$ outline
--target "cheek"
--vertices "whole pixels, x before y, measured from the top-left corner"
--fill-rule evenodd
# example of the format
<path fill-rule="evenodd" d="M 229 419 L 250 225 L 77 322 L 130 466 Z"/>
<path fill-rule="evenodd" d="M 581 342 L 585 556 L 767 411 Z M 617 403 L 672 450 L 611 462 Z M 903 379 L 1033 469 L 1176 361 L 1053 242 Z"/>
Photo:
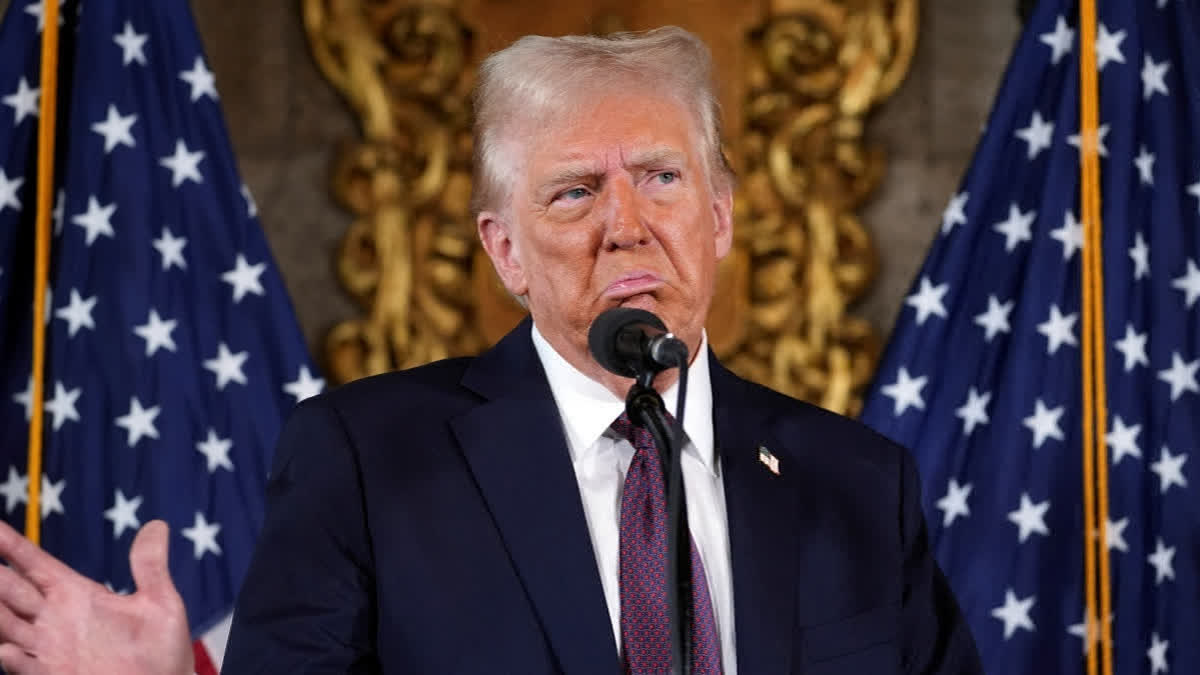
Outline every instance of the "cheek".
<path fill-rule="evenodd" d="M 533 247 L 534 253 L 529 270 L 531 276 L 539 280 L 545 294 L 556 296 L 579 292 L 579 286 L 586 286 L 595 264 L 595 256 L 598 245 L 593 234 L 585 230 L 563 227 L 551 235 L 539 238 Z"/>

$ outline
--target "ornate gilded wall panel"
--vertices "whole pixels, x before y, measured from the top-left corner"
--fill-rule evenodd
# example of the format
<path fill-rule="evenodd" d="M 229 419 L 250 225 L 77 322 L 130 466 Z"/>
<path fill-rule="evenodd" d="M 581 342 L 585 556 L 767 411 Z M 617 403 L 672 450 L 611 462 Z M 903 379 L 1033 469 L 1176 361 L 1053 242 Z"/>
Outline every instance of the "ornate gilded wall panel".
<path fill-rule="evenodd" d="M 870 326 L 847 311 L 873 280 L 877 254 L 856 212 L 884 174 L 883 152 L 865 143 L 864 128 L 870 110 L 893 92 L 907 71 L 915 43 L 917 0 L 781 0 L 734 5 L 716 0 L 667 3 L 597 2 L 515 4 L 483 0 L 419 4 L 400 0 L 303 0 L 305 23 L 316 61 L 359 116 L 363 136 L 338 149 L 331 177 L 335 196 L 356 217 L 336 255 L 340 280 L 364 310 L 361 317 L 338 326 L 329 335 L 326 354 L 334 378 L 341 381 L 448 356 L 475 353 L 496 340 L 521 318 L 522 312 L 500 286 L 478 242 L 467 209 L 471 155 L 469 93 L 477 63 L 487 54 L 525 33 L 559 34 L 647 28 L 673 22 L 700 34 L 713 48 L 726 122 L 727 151 L 741 179 L 735 206 L 735 251 L 722 265 L 719 292 L 709 320 L 709 337 L 718 354 L 740 374 L 839 412 L 856 414 L 859 395 L 873 369 L 879 343 Z"/>

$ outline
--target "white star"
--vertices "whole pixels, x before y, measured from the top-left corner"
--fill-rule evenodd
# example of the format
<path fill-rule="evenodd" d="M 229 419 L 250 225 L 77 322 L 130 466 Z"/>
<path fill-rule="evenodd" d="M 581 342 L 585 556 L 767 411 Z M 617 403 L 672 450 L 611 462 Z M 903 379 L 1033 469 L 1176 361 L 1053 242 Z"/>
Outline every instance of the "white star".
<path fill-rule="evenodd" d="M 944 511 L 943 524 L 944 528 L 950 526 L 958 516 L 969 517 L 970 511 L 967 500 L 973 488 L 971 484 L 960 486 L 956 480 L 951 477 L 946 494 L 936 502 L 936 507 Z"/>
<path fill-rule="evenodd" d="M 164 226 L 162 234 L 160 238 L 152 240 L 152 246 L 162 255 L 162 268 L 165 272 L 174 264 L 183 270 L 187 269 L 186 261 L 183 256 L 183 250 L 188 242 L 187 238 L 174 236 L 168 227 Z"/>
<path fill-rule="evenodd" d="M 148 38 L 148 34 L 140 34 L 135 31 L 130 22 L 126 21 L 123 28 L 123 32 L 114 36 L 114 42 L 122 48 L 123 65 L 127 66 L 135 61 L 143 66 L 147 64 L 144 48 Z"/>
<path fill-rule="evenodd" d="M 211 552 L 219 556 L 222 552 L 215 538 L 221 529 L 221 525 L 217 523 L 208 523 L 202 513 L 197 510 L 193 526 L 187 528 L 183 528 L 181 532 L 183 536 L 193 543 L 194 558 L 198 560 L 207 552 Z"/>
<path fill-rule="evenodd" d="M 162 320 L 156 310 L 151 307 L 147 323 L 133 327 L 133 332 L 146 341 L 146 357 L 153 356 L 159 348 L 165 348 L 170 351 L 176 351 L 176 345 L 171 334 L 177 324 L 177 320 Z"/>
<path fill-rule="evenodd" d="M 970 387 L 968 394 L 968 400 L 956 410 L 956 416 L 963 420 L 963 434 L 969 436 L 977 425 L 988 424 L 990 420 L 986 410 L 991 398 L 991 392 L 986 392 L 981 395 L 977 392 L 975 387 Z"/>
<path fill-rule="evenodd" d="M 1156 585 L 1161 585 L 1164 579 L 1169 579 L 1174 580 L 1175 576 L 1173 568 L 1173 559 L 1176 549 L 1175 547 L 1166 547 L 1161 537 L 1156 538 L 1156 547 L 1155 552 L 1147 556 L 1148 563 L 1155 568 L 1156 576 Z"/>
<path fill-rule="evenodd" d="M 125 145 L 132 148 L 137 145 L 131 133 L 131 128 L 137 120 L 136 113 L 125 116 L 120 115 L 115 105 L 109 104 L 107 111 L 107 116 L 105 120 L 92 124 L 91 129 L 104 137 L 104 150 L 107 155 L 118 145 Z"/>
<path fill-rule="evenodd" d="M 183 140 L 179 138 L 176 143 L 174 154 L 160 159 L 159 164 L 172 172 L 172 187 L 177 188 L 186 181 L 191 180 L 199 184 L 204 182 L 198 167 L 199 163 L 206 157 L 204 151 L 189 152 Z"/>
<path fill-rule="evenodd" d="M 1193 260 L 1189 258 L 1187 261 L 1187 270 L 1184 276 L 1179 277 L 1172 281 L 1172 287 L 1184 291 L 1186 306 L 1190 309 L 1200 295 L 1200 271 Z"/>
<path fill-rule="evenodd" d="M 997 334 L 1011 332 L 1009 321 L 1009 316 L 1014 306 L 1014 302 L 1010 300 L 1004 303 L 1000 303 L 994 294 L 988 297 L 988 310 L 974 318 L 974 322 L 985 329 L 985 338 L 989 343 Z"/>
<path fill-rule="evenodd" d="M 1200 180 L 1195 183 L 1187 187 L 1187 192 L 1198 199 L 1198 212 L 1200 212 Z"/>
<path fill-rule="evenodd" d="M 0 214 L 7 208 L 11 208 L 19 213 L 23 209 L 18 197 L 18 191 L 24 182 L 24 178 L 19 176 L 9 179 L 3 168 L 0 168 Z"/>
<path fill-rule="evenodd" d="M 28 478 L 19 474 L 14 466 L 10 466 L 7 481 L 0 485 L 0 496 L 3 496 L 5 500 L 5 513 L 9 514 L 15 509 L 18 504 L 27 503 L 28 495 Z"/>
<path fill-rule="evenodd" d="M 1156 158 L 1155 155 L 1149 152 L 1145 145 L 1141 145 L 1139 149 L 1139 153 L 1134 162 L 1139 174 L 1140 182 L 1149 185 L 1153 185 L 1153 166 Z"/>
<path fill-rule="evenodd" d="M 259 278 L 266 269 L 266 263 L 250 265 L 243 254 L 238 254 L 235 263 L 235 268 L 222 274 L 221 279 L 233 287 L 233 299 L 236 304 L 249 292 L 258 295 L 265 295 L 264 289 Z"/>
<path fill-rule="evenodd" d="M 179 77 L 191 86 L 191 101 L 195 102 L 206 95 L 215 101 L 218 97 L 215 87 L 215 80 L 212 72 L 208 70 L 201 56 L 197 56 L 192 69 L 188 71 L 182 71 Z"/>
<path fill-rule="evenodd" d="M 1020 505 L 1018 509 L 1008 513 L 1008 519 L 1019 527 L 1018 537 L 1020 542 L 1025 542 L 1030 535 L 1035 532 L 1047 536 L 1051 533 L 1045 523 L 1045 515 L 1050 506 L 1049 500 L 1036 504 L 1032 502 L 1027 493 L 1022 493 L 1020 499 Z"/>
<path fill-rule="evenodd" d="M 1050 148 L 1055 124 L 1042 118 L 1039 111 L 1035 110 L 1028 127 L 1017 130 L 1014 135 L 1027 143 L 1027 159 L 1032 160 L 1044 149 Z"/>
<path fill-rule="evenodd" d="M 82 388 L 76 388 L 68 391 L 63 385 L 61 381 L 56 381 L 54 398 L 44 402 L 44 410 L 52 414 L 53 420 L 52 429 L 57 432 L 67 420 L 80 422 L 80 416 L 76 409 L 76 403 L 82 392 Z"/>
<path fill-rule="evenodd" d="M 1200 359 L 1187 362 L 1183 361 L 1179 353 L 1175 351 L 1172 356 L 1172 366 L 1168 369 L 1158 372 L 1158 379 L 1171 385 L 1171 398 L 1172 402 L 1176 401 L 1186 390 L 1195 393 L 1200 392 L 1196 377 L 1197 371 L 1200 367 Z"/>
<path fill-rule="evenodd" d="M 257 216 L 258 212 L 257 206 L 253 196 L 247 185 L 242 184 L 241 189 L 241 193 L 247 204 L 247 211 L 248 217 L 253 218 Z"/>
<path fill-rule="evenodd" d="M 964 191 L 954 195 L 951 199 L 943 212 L 942 219 L 942 234 L 948 233 L 956 224 L 964 224 L 968 221 L 964 211 L 969 198 L 969 193 Z"/>
<path fill-rule="evenodd" d="M 994 230 L 1005 235 L 1006 239 L 1005 247 L 1008 252 L 1012 252 L 1021 241 L 1028 241 L 1032 238 L 1031 226 L 1036 216 L 1036 212 L 1032 210 L 1026 213 L 1021 213 L 1016 203 L 1011 203 L 1007 220 L 994 224 Z"/>
<path fill-rule="evenodd" d="M 1075 218 L 1071 210 L 1066 210 L 1063 226 L 1050 232 L 1050 236 L 1060 242 L 1063 247 L 1063 259 L 1068 262 L 1075 252 L 1083 248 L 1083 227 Z"/>
<path fill-rule="evenodd" d="M 1064 440 L 1064 435 L 1059 426 L 1059 421 L 1065 410 L 1064 405 L 1051 409 L 1047 408 L 1039 397 L 1035 402 L 1035 413 L 1023 419 L 1023 424 L 1034 433 L 1034 448 L 1040 448 L 1047 438 L 1053 438 L 1057 440 Z"/>
<path fill-rule="evenodd" d="M 1101 157 L 1108 157 L 1108 151 L 1105 143 L 1105 139 L 1110 130 L 1110 124 L 1103 124 L 1098 127 L 1097 132 L 1098 140 L 1095 144 L 1090 142 L 1086 144 L 1089 149 L 1094 145 L 1098 147 L 1098 152 Z M 1080 148 L 1080 134 L 1073 134 L 1068 136 L 1067 143 L 1077 148 Z"/>
<path fill-rule="evenodd" d="M 23 406 L 25 414 L 25 420 L 28 422 L 31 418 L 33 394 L 33 379 L 30 375 L 26 389 L 22 392 L 13 395 L 12 400 L 17 403 Z"/>
<path fill-rule="evenodd" d="M 1126 456 L 1141 458 L 1142 454 L 1137 444 L 1137 437 L 1142 429 L 1141 425 L 1127 426 L 1119 415 L 1114 417 L 1114 428 L 1106 434 L 1106 441 L 1112 452 L 1112 465 L 1117 465 Z"/>
<path fill-rule="evenodd" d="M 1167 447 L 1163 445 L 1159 460 L 1151 464 L 1151 470 L 1160 477 L 1160 492 L 1164 494 L 1175 484 L 1182 488 L 1187 488 L 1187 481 L 1182 472 L 1182 468 L 1187 459 L 1188 454 L 1171 455 Z"/>
<path fill-rule="evenodd" d="M 934 287 L 928 277 L 921 277 L 919 291 L 911 295 L 906 299 L 905 303 L 917 309 L 917 324 L 921 326 L 930 315 L 936 315 L 944 318 L 948 315 L 942 300 L 949 289 L 949 283 L 944 283 Z"/>
<path fill-rule="evenodd" d="M 1018 628 L 1034 631 L 1035 627 L 1029 615 L 1031 609 L 1035 602 L 1035 595 L 1024 599 L 1018 600 L 1011 588 L 1006 590 L 1005 604 L 992 610 L 992 616 L 1004 622 L 1004 632 L 1005 640 L 1009 640 Z"/>
<path fill-rule="evenodd" d="M 1061 345 L 1066 344 L 1077 347 L 1078 343 L 1073 331 L 1074 325 L 1078 318 L 1078 313 L 1073 313 L 1063 316 L 1056 304 L 1051 307 L 1050 317 L 1044 322 L 1037 326 L 1037 331 L 1047 337 L 1048 343 L 1047 353 L 1051 355 L 1055 354 Z"/>
<path fill-rule="evenodd" d="M 1121 43 L 1126 37 L 1126 30 L 1120 30 L 1114 33 L 1110 33 L 1104 24 L 1100 23 L 1095 47 L 1098 60 L 1098 70 L 1102 71 L 1109 62 L 1126 63 L 1120 48 Z"/>
<path fill-rule="evenodd" d="M 894 399 L 894 416 L 900 416 L 907 408 L 912 407 L 922 411 L 926 406 L 921 396 L 921 390 L 927 382 L 927 376 L 911 378 L 905 367 L 900 367 L 897 381 L 893 384 L 882 387 L 882 393 Z"/>
<path fill-rule="evenodd" d="M 1056 65 L 1064 55 L 1071 53 L 1075 31 L 1069 28 L 1063 16 L 1059 15 L 1057 18 L 1054 32 L 1039 35 L 1039 40 L 1052 48 L 1052 64 Z"/>
<path fill-rule="evenodd" d="M 1139 231 L 1135 236 L 1135 245 L 1129 249 L 1128 253 L 1134 264 L 1134 281 L 1139 280 L 1144 277 L 1149 275 L 1149 249 L 1142 235 Z"/>
<path fill-rule="evenodd" d="M 1143 67 L 1141 71 L 1141 76 L 1143 87 L 1143 100 L 1149 100 L 1157 92 L 1169 97 L 1169 91 L 1165 81 L 1165 76 L 1170 67 L 1170 62 L 1155 63 L 1149 54 L 1145 54 Z"/>
<path fill-rule="evenodd" d="M 1099 639 L 1100 633 L 1100 622 L 1095 619 L 1088 621 L 1085 610 L 1084 618 L 1081 622 L 1072 625 L 1068 627 L 1068 633 L 1078 637 L 1083 641 L 1082 650 L 1085 655 L 1090 645 L 1095 643 Z M 1105 623 L 1111 624 L 1112 617 L 1111 613 Z"/>
<path fill-rule="evenodd" d="M 95 196 L 89 196 L 87 211 L 72 218 L 72 222 L 84 228 L 87 232 L 86 243 L 90 247 L 101 234 L 111 238 L 116 236 L 110 220 L 118 207 L 113 203 L 102 207 Z"/>
<path fill-rule="evenodd" d="M 307 366 L 301 366 L 297 379 L 284 385 L 283 390 L 296 398 L 296 403 L 321 393 L 324 387 L 324 380 L 320 378 L 313 378 Z"/>
<path fill-rule="evenodd" d="M 72 289 L 69 304 L 57 310 L 55 316 L 68 322 L 68 337 L 74 337 L 80 328 L 84 327 L 94 330 L 96 326 L 91 315 L 98 299 L 96 295 L 84 300 L 76 289 Z"/>
<path fill-rule="evenodd" d="M 1146 653 L 1151 665 L 1151 675 L 1155 675 L 1160 672 L 1169 672 L 1166 653 L 1169 648 L 1170 642 L 1162 639 L 1158 636 L 1157 632 L 1152 632 L 1152 645 L 1148 648 Z"/>
<path fill-rule="evenodd" d="M 154 421 L 161 411 L 160 406 L 154 406 L 150 408 L 143 408 L 137 397 L 131 397 L 130 412 L 115 419 L 115 424 L 127 430 L 127 443 L 132 449 L 144 437 L 159 439 L 159 433 L 154 425 Z"/>
<path fill-rule="evenodd" d="M 196 450 L 205 456 L 207 463 L 207 469 L 212 475 L 219 467 L 233 472 L 234 468 L 229 456 L 232 446 L 232 439 L 220 439 L 213 428 L 209 428 L 206 440 L 196 443 Z"/>
<path fill-rule="evenodd" d="M 1150 366 L 1146 350 L 1148 333 L 1137 333 L 1132 324 L 1127 322 L 1125 337 L 1115 343 L 1116 349 L 1121 352 L 1124 357 L 1124 372 L 1129 372 L 1137 365 Z"/>
<path fill-rule="evenodd" d="M 13 109 L 15 117 L 14 126 L 19 124 L 27 117 L 39 117 L 39 109 L 40 88 L 30 88 L 25 78 L 20 77 L 17 89 L 13 94 L 4 97 L 1 101 Z"/>
<path fill-rule="evenodd" d="M 24 11 L 36 19 L 38 33 L 44 32 L 45 17 L 43 0 L 39 0 L 31 4 L 26 6 Z M 62 25 L 64 19 L 62 10 L 63 0 L 59 0 L 58 24 Z"/>
<path fill-rule="evenodd" d="M 1111 551 L 1115 549 L 1121 552 L 1128 552 L 1128 545 L 1124 538 L 1124 532 L 1129 524 L 1129 518 L 1127 517 L 1115 522 L 1106 518 L 1105 536 L 1106 544 L 1106 550 Z"/>
<path fill-rule="evenodd" d="M 245 385 L 248 381 L 241 369 L 249 354 L 245 351 L 235 354 L 230 351 L 223 341 L 219 345 L 218 354 L 215 358 L 204 361 L 204 368 L 209 370 L 215 374 L 217 379 L 216 384 L 218 390 L 222 390 L 230 381 Z"/>
<path fill-rule="evenodd" d="M 65 486 L 65 478 L 55 483 L 51 483 L 44 473 L 41 480 L 40 508 L 41 516 L 43 520 L 53 513 L 65 514 L 64 508 L 61 500 L 61 496 Z"/>
<path fill-rule="evenodd" d="M 57 193 L 55 205 L 52 214 L 54 222 L 54 237 L 61 235 L 65 212 L 65 191 L 60 188 Z"/>
<path fill-rule="evenodd" d="M 127 528 L 136 531 L 142 526 L 136 512 L 144 500 L 141 496 L 136 496 L 131 499 L 127 499 L 121 490 L 117 489 L 114 493 L 114 505 L 104 512 L 104 517 L 112 522 L 114 539 L 119 539 L 121 535 Z"/>

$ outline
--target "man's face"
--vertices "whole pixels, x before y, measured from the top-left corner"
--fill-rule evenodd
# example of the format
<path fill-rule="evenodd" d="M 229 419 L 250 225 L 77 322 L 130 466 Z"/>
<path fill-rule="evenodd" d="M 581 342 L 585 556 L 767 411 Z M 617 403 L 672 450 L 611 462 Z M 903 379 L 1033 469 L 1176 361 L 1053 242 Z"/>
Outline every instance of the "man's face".
<path fill-rule="evenodd" d="M 587 329 L 598 314 L 616 306 L 631 306 L 654 312 L 695 351 L 713 294 L 718 261 L 728 253 L 731 243 L 731 194 L 713 188 L 696 122 L 683 106 L 668 97 L 637 89 L 614 94 L 598 95 L 572 108 L 571 112 L 535 129 L 518 129 L 515 147 L 521 148 L 508 211 L 479 215 L 480 235 L 507 289 L 514 294 L 527 296 L 529 308 L 540 331 L 570 361 L 587 355 Z"/>

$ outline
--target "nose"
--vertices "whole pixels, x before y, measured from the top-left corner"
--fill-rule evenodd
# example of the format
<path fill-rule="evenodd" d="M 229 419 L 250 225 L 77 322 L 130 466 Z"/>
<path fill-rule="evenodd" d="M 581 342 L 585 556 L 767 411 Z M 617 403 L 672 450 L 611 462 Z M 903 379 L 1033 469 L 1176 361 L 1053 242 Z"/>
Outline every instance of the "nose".
<path fill-rule="evenodd" d="M 606 250 L 630 249 L 649 243 L 652 235 L 644 222 L 636 188 L 630 180 L 622 178 L 610 182 L 604 196 L 607 202 L 605 221 L 605 246 Z"/>

